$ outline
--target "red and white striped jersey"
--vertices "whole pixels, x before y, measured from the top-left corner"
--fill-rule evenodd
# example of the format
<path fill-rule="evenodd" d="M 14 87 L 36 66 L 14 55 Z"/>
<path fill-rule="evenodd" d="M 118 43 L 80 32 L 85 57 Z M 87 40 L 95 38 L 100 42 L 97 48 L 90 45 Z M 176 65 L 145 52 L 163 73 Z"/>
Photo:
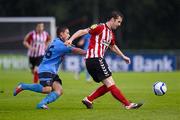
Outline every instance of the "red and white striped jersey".
<path fill-rule="evenodd" d="M 43 56 L 45 54 L 46 46 L 46 41 L 47 43 L 50 37 L 49 34 L 45 31 L 41 32 L 43 33 L 38 33 L 34 30 L 35 31 L 30 31 L 32 32 L 28 33 L 28 36 L 27 41 L 34 50 L 29 49 L 28 52 L 28 56 L 33 57 Z"/>
<path fill-rule="evenodd" d="M 94 25 L 90 27 L 90 31 L 89 32 L 91 35 L 90 41 L 86 56 L 86 60 L 88 58 L 103 58 L 106 51 L 110 45 L 114 45 L 115 43 L 115 38 L 114 34 L 111 29 L 110 30 L 106 24 L 100 24 L 98 25 Z"/>

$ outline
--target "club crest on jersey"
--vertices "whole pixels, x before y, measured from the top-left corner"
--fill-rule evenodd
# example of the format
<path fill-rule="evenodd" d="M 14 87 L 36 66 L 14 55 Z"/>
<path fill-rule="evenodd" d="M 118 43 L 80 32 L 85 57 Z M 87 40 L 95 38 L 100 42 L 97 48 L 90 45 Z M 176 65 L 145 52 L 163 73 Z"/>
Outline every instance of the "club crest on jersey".
<path fill-rule="evenodd" d="M 102 44 L 108 47 L 109 47 L 110 44 L 111 43 L 106 40 L 102 40 Z"/>
<path fill-rule="evenodd" d="M 90 28 L 91 29 L 95 29 L 98 25 L 97 24 L 93 24 Z"/>

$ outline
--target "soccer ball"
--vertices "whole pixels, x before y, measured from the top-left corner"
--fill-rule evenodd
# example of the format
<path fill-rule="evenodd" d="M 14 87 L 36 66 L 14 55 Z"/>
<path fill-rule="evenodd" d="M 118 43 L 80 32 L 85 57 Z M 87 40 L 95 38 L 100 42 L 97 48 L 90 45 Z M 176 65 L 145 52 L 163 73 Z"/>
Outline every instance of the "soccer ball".
<path fill-rule="evenodd" d="M 166 93 L 167 89 L 167 87 L 165 83 L 163 82 L 156 82 L 155 84 L 154 82 L 153 88 L 153 92 L 154 90 L 155 95 L 160 96 L 164 95 Z"/>

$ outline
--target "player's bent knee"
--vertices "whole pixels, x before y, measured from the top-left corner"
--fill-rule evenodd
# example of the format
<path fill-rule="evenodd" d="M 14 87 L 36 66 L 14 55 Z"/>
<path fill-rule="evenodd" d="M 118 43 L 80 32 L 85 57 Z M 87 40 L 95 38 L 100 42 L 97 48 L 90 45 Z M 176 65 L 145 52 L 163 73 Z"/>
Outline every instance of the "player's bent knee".
<path fill-rule="evenodd" d="M 62 95 L 63 93 L 63 89 L 60 83 L 56 81 L 53 83 L 53 91 L 55 91 L 58 95 Z"/>
<path fill-rule="evenodd" d="M 59 96 L 63 95 L 63 91 L 61 90 L 57 90 L 55 91 Z"/>
<path fill-rule="evenodd" d="M 115 85 L 115 83 L 113 79 L 112 80 L 112 76 L 109 77 L 102 81 L 102 83 L 108 87 Z"/>
<path fill-rule="evenodd" d="M 44 87 L 42 92 L 46 94 L 50 93 L 52 91 L 52 87 Z"/>
<path fill-rule="evenodd" d="M 33 69 L 33 73 L 37 72 L 38 71 L 36 67 Z"/>

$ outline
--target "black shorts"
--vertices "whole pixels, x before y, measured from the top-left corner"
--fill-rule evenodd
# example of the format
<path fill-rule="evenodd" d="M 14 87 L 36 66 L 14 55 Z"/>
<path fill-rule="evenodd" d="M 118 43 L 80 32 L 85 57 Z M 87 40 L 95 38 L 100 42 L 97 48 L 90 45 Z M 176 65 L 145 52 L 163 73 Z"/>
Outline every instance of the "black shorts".
<path fill-rule="evenodd" d="M 34 66 L 39 66 L 43 58 L 43 56 L 38 56 L 40 57 L 29 57 L 29 65 L 31 70 L 32 70 L 36 67 Z"/>
<path fill-rule="evenodd" d="M 48 72 L 41 72 L 43 73 L 39 73 L 38 75 L 40 82 L 41 85 L 45 87 L 48 86 L 52 86 L 53 82 L 56 81 L 60 83 L 62 86 L 62 81 L 57 74 L 53 74 Z M 49 80 L 44 80 L 47 79 Z"/>
<path fill-rule="evenodd" d="M 111 76 L 112 74 L 108 67 L 107 63 L 106 63 L 105 59 L 101 58 L 88 58 L 90 59 L 86 59 L 86 64 L 87 70 L 94 80 L 96 82 L 100 82 L 105 79 Z"/>

